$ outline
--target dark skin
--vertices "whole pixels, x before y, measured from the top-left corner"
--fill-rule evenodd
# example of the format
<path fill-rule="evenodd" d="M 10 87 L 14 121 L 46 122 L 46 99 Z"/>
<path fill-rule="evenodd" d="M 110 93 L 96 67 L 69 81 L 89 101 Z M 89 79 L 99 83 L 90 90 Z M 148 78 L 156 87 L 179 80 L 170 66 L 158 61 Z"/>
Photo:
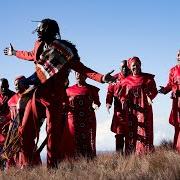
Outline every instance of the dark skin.
<path fill-rule="evenodd" d="M 57 35 L 60 35 L 60 33 L 56 31 L 54 31 L 54 28 L 48 28 L 47 21 L 46 23 L 42 23 L 45 21 L 42 20 L 38 25 L 34 32 L 37 32 L 38 40 L 43 41 L 47 47 L 50 44 L 55 40 Z M 101 83 L 111 83 L 115 81 L 117 79 L 112 76 L 111 77 L 111 73 L 113 73 L 113 71 L 112 71 L 108 73 L 103 76 L 101 81 L 103 82 Z M 6 47 L 4 50 L 4 54 L 10 56 L 16 55 L 16 51 L 10 43 L 10 47 Z M 53 21 L 55 20 L 51 20 L 50 19 L 48 20 Z"/>
<path fill-rule="evenodd" d="M 128 76 L 130 72 L 129 73 L 129 69 L 127 65 L 127 60 L 122 60 L 124 61 L 121 61 L 120 67 L 120 71 L 126 78 Z"/>
<path fill-rule="evenodd" d="M 86 85 L 86 80 L 87 78 L 83 75 L 77 72 L 75 72 L 75 76 L 77 84 L 77 85 L 81 87 L 82 86 Z"/>
<path fill-rule="evenodd" d="M 48 32 L 48 34 L 46 31 L 47 27 L 44 23 L 40 22 L 34 32 L 37 32 L 38 40 L 41 41 L 45 42 L 46 46 L 47 45 L 54 41 L 55 39 L 55 34 L 52 34 Z M 4 50 L 4 54 L 10 56 L 11 56 L 16 54 L 16 50 L 13 47 L 11 43 L 10 42 L 10 46 L 9 48 L 5 48 Z"/>
<path fill-rule="evenodd" d="M 141 74 L 141 64 L 135 61 L 136 62 L 132 62 L 130 68 L 132 75 L 135 76 Z"/>
<path fill-rule="evenodd" d="M 142 72 L 141 68 L 141 64 L 137 61 L 133 62 L 132 61 L 130 68 L 131 72 L 133 76 L 140 75 Z M 152 101 L 149 97 L 148 95 L 147 98 L 149 105 L 153 104 L 152 103 Z"/>
<path fill-rule="evenodd" d="M 165 90 L 164 86 L 158 86 L 161 88 L 157 91 L 162 94 L 167 94 L 169 92 L 166 92 L 166 88 Z M 180 63 L 180 49 L 177 53 L 176 60 L 177 58 L 177 64 L 179 67 Z"/>
<path fill-rule="evenodd" d="M 21 94 L 27 89 L 27 85 L 26 87 L 23 83 L 21 83 L 22 78 L 21 80 L 19 79 L 17 79 L 17 81 L 16 79 L 14 83 L 15 87 L 16 93 Z"/>
<path fill-rule="evenodd" d="M 123 60 L 122 62 L 121 60 L 120 67 L 120 71 L 126 78 L 128 76 L 130 72 L 128 67 L 127 64 L 127 60 Z M 111 104 L 106 104 L 106 107 L 109 114 L 110 112 Z"/>
<path fill-rule="evenodd" d="M 47 44 L 49 44 L 55 40 L 55 36 L 54 33 L 49 32 L 51 31 L 47 31 L 47 27 L 48 29 L 47 25 L 41 22 L 38 24 L 37 30 L 36 28 L 38 39 L 39 41 L 43 41 Z"/>
<path fill-rule="evenodd" d="M 87 84 L 86 81 L 87 77 L 77 72 L 75 72 L 75 76 L 77 85 L 80 87 L 85 86 Z M 98 109 L 98 105 L 97 105 L 93 103 L 93 107 L 96 111 Z"/>
<path fill-rule="evenodd" d="M 9 85 L 7 80 L 1 79 L 0 82 L 0 92 L 3 96 L 7 95 L 7 93 L 9 89 Z"/>
<path fill-rule="evenodd" d="M 24 85 L 19 81 L 23 79 L 18 79 L 14 81 L 14 82 L 16 93 L 21 94 L 25 91 L 28 87 Z M 6 125 L 1 129 L 3 129 L 2 132 L 5 136 L 6 135 L 8 130 L 7 131 L 8 126 Z"/>

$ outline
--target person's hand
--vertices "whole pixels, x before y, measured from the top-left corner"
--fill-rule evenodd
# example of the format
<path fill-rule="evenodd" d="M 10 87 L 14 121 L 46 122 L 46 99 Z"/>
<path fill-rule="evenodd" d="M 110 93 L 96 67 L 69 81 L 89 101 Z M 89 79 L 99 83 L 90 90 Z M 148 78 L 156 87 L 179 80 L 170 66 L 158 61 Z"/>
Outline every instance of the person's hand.
<path fill-rule="evenodd" d="M 98 110 L 99 106 L 98 105 L 93 103 L 92 106 L 94 110 Z"/>
<path fill-rule="evenodd" d="M 109 114 L 110 114 L 110 112 L 111 104 L 108 104 L 107 102 L 106 107 Z"/>
<path fill-rule="evenodd" d="M 157 91 L 162 94 L 166 94 L 166 89 L 162 86 L 158 86 L 161 88 Z"/>
<path fill-rule="evenodd" d="M 102 82 L 105 83 L 112 83 L 116 81 L 117 77 L 111 76 L 111 75 L 114 71 L 113 69 L 112 71 L 106 74 L 102 77 Z"/>
<path fill-rule="evenodd" d="M 6 47 L 4 50 L 4 55 L 11 56 L 15 55 L 16 53 L 16 52 L 13 47 L 11 43 L 10 42 L 10 47 Z"/>
<path fill-rule="evenodd" d="M 147 100 L 149 105 L 153 105 L 151 104 L 153 103 L 151 99 L 147 94 Z"/>

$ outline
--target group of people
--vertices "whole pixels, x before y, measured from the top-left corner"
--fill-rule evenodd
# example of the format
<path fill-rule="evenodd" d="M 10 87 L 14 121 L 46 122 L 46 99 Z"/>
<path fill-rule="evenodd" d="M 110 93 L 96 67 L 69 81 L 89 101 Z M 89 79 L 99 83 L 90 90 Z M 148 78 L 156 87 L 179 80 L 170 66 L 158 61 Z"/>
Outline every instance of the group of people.
<path fill-rule="evenodd" d="M 42 19 L 34 31 L 39 36 L 32 51 L 25 51 L 15 50 L 12 45 L 4 49 L 4 54 L 10 56 L 15 56 L 18 58 L 34 62 L 35 66 L 35 72 L 30 77 L 20 76 L 14 80 L 16 93 L 10 91 L 7 79 L 0 79 L 0 118 L 2 113 L 2 119 L 0 125 L 2 131 L 0 132 L 1 154 L 7 153 L 9 149 L 9 155 L 6 162 L 7 166 L 18 166 L 22 168 L 41 164 L 40 151 L 47 144 L 47 168 L 58 168 L 58 163 L 65 159 L 70 159 L 82 156 L 92 160 L 96 155 L 96 123 L 95 110 L 101 106 L 98 93 L 100 89 L 85 82 L 87 77 L 101 83 L 109 83 L 106 100 L 107 111 L 109 111 L 114 100 L 114 112 L 111 129 L 115 133 L 116 143 L 116 150 L 126 154 L 134 153 L 139 154 L 151 152 L 154 150 L 153 141 L 153 122 L 152 101 L 158 93 L 154 79 L 154 75 L 142 72 L 141 67 L 141 62 L 138 57 L 134 57 L 121 61 L 121 72 L 113 76 L 109 73 L 103 75 L 89 68 L 82 64 L 76 48 L 71 42 L 61 39 L 59 27 L 56 21 L 51 19 Z M 160 88 L 159 92 L 165 94 L 172 91 L 173 105 L 172 112 L 170 118 L 170 123 L 175 126 L 175 132 L 174 147 L 180 151 L 179 122 L 179 105 L 178 101 L 179 87 L 178 77 L 179 73 L 180 56 L 178 51 L 178 65 L 173 68 L 170 73 L 168 85 Z M 40 148 L 36 148 L 39 137 L 40 128 L 45 119 L 47 135 Z M 76 84 L 69 87 L 69 83 L 68 76 L 72 68 L 75 72 Z M 14 141 L 10 141 L 14 128 L 16 128 L 17 137 Z"/>
<path fill-rule="evenodd" d="M 122 153 L 128 154 L 133 152 L 136 154 L 142 154 L 154 151 L 153 138 L 153 121 L 152 100 L 156 97 L 158 93 L 165 94 L 172 92 L 171 99 L 172 97 L 172 108 L 169 119 L 169 123 L 174 126 L 175 131 L 173 144 L 173 148 L 180 152 L 180 99 L 180 49 L 177 54 L 177 65 L 172 68 L 169 73 L 169 78 L 168 82 L 166 86 L 161 86 L 158 91 L 154 79 L 154 75 L 147 73 L 142 72 L 141 67 L 141 60 L 137 57 L 133 57 L 122 61 L 120 66 L 122 71 L 114 76 L 117 77 L 116 82 L 109 85 L 106 100 L 106 105 L 108 113 L 112 105 L 114 100 L 114 112 L 111 127 L 111 131 L 115 133 L 116 145 L 116 151 L 120 151 L 121 155 Z"/>
<path fill-rule="evenodd" d="M 57 167 L 59 162 L 66 157 L 66 148 L 70 151 L 70 147 L 64 147 L 71 145 L 67 141 L 63 143 L 64 137 L 69 137 L 69 132 L 72 133 L 75 140 L 71 142 L 72 156 L 81 153 L 82 155 L 90 157 L 95 155 L 95 130 L 94 132 L 95 122 L 92 120 L 95 116 L 92 108 L 89 104 L 94 103 L 96 107 L 100 105 L 97 93 L 99 89 L 89 85 L 86 86 L 85 79 L 87 77 L 101 83 L 115 82 L 115 78 L 109 73 L 103 75 L 97 72 L 96 72 L 82 64 L 76 48 L 71 42 L 61 39 L 59 27 L 56 21 L 51 19 L 42 19 L 34 31 L 38 34 L 38 39 L 35 43 L 34 47 L 32 51 L 25 51 L 15 50 L 12 45 L 4 49 L 4 54 L 10 56 L 15 56 L 22 59 L 34 62 L 35 66 L 35 72 L 29 77 L 20 79 L 18 83 L 26 87 L 30 86 L 30 90 L 26 89 L 22 92 L 17 101 L 16 110 L 17 114 L 11 123 L 14 124 L 18 118 L 18 139 L 16 145 L 21 148 L 16 153 L 7 160 L 11 162 L 14 161 L 22 167 L 37 165 L 41 164 L 40 153 L 39 149 L 37 149 L 37 142 L 39 138 L 39 134 L 42 123 L 42 119 L 46 119 L 46 125 L 47 137 L 44 144 L 47 144 L 47 167 L 52 168 Z M 80 74 L 76 74 L 82 85 L 80 84 L 66 91 L 68 84 L 68 76 L 71 69 L 72 69 Z M 79 101 L 81 107 L 87 107 L 87 111 L 76 113 L 77 109 L 76 105 Z M 3 154 L 12 147 L 6 145 Z M 86 103 L 83 96 L 87 96 L 90 102 Z M 89 116 L 89 122 L 83 122 L 84 118 Z M 81 122 L 80 127 L 75 123 L 76 119 Z M 88 127 L 91 129 L 88 134 L 84 129 Z M 10 132 L 14 132 L 11 127 L 15 127 L 11 125 L 9 129 Z M 73 96 L 68 98 L 67 94 L 71 94 Z M 67 133 L 65 133 L 65 127 L 68 127 Z M 67 121 L 67 116 L 72 119 Z M 76 137 L 82 138 L 77 141 Z M 77 88 L 82 86 L 82 88 Z M 13 149 L 18 149 L 14 147 Z M 87 152 L 92 151 L 92 153 Z"/>

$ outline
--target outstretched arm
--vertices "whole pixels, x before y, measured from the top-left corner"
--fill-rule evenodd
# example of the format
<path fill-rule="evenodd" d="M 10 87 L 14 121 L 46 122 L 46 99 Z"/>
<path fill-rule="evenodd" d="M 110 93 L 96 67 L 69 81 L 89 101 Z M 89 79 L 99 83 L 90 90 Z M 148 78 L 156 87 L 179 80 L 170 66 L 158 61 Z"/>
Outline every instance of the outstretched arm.
<path fill-rule="evenodd" d="M 117 79 L 112 76 L 111 75 L 112 72 L 108 73 L 104 75 L 101 74 L 87 67 L 82 63 L 79 61 L 73 61 L 70 63 L 70 67 L 74 70 L 88 77 L 89 78 L 94 80 L 98 82 L 105 83 L 113 82 Z"/>
<path fill-rule="evenodd" d="M 160 89 L 157 91 L 160 93 L 165 94 L 169 93 L 172 89 L 173 79 L 173 75 L 172 71 L 170 71 L 169 76 L 168 82 L 166 86 L 165 87 L 161 86 L 160 85 Z"/>
<path fill-rule="evenodd" d="M 29 51 L 23 51 L 15 50 L 10 42 L 10 47 L 6 47 L 4 50 L 4 55 L 11 56 L 15 56 L 21 59 L 26 60 L 33 61 L 34 59 L 34 48 L 33 50 L 28 52 Z"/>

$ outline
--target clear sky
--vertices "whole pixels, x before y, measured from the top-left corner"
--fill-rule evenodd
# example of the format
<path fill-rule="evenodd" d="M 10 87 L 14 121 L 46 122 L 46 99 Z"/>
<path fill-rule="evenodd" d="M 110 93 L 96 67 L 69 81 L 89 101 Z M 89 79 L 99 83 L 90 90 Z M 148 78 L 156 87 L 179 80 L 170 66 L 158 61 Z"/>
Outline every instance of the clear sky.
<path fill-rule="evenodd" d="M 61 32 L 62 39 L 67 39 L 73 42 L 77 46 L 82 62 L 98 72 L 105 73 L 113 69 L 117 72 L 119 71 L 119 65 L 121 60 L 126 59 L 132 56 L 138 56 L 142 61 L 142 67 L 144 72 L 155 74 L 155 78 L 157 86 L 166 84 L 168 76 L 169 69 L 176 64 L 176 53 L 179 48 L 180 40 L 180 32 L 179 13 L 180 1 L 176 0 L 91 0 L 27 0 L 2 0 L 0 7 L 1 26 L 0 31 L 0 38 L 1 42 L 0 47 L 1 51 L 0 56 L 0 77 L 4 77 L 9 80 L 11 89 L 14 89 L 13 82 L 15 76 L 22 74 L 28 76 L 34 71 L 34 66 L 32 62 L 24 62 L 14 57 L 7 57 L 3 55 L 3 49 L 8 46 L 11 41 L 15 49 L 24 50 L 32 50 L 36 36 L 31 33 L 38 25 L 30 20 L 40 20 L 44 18 L 53 18 L 59 23 Z M 88 80 L 88 82 L 100 88 L 100 98 L 102 105 L 97 114 L 97 150 L 114 150 L 114 134 L 110 132 L 110 127 L 113 110 L 110 115 L 106 111 L 105 104 L 105 100 L 107 85 L 101 84 Z M 154 114 L 155 144 L 157 144 L 164 138 L 173 139 L 173 129 L 168 123 L 168 119 L 171 106 L 171 101 L 168 95 L 158 95 L 153 104 L 154 110 Z M 71 75 L 71 84 L 74 83 L 73 75 Z"/>

